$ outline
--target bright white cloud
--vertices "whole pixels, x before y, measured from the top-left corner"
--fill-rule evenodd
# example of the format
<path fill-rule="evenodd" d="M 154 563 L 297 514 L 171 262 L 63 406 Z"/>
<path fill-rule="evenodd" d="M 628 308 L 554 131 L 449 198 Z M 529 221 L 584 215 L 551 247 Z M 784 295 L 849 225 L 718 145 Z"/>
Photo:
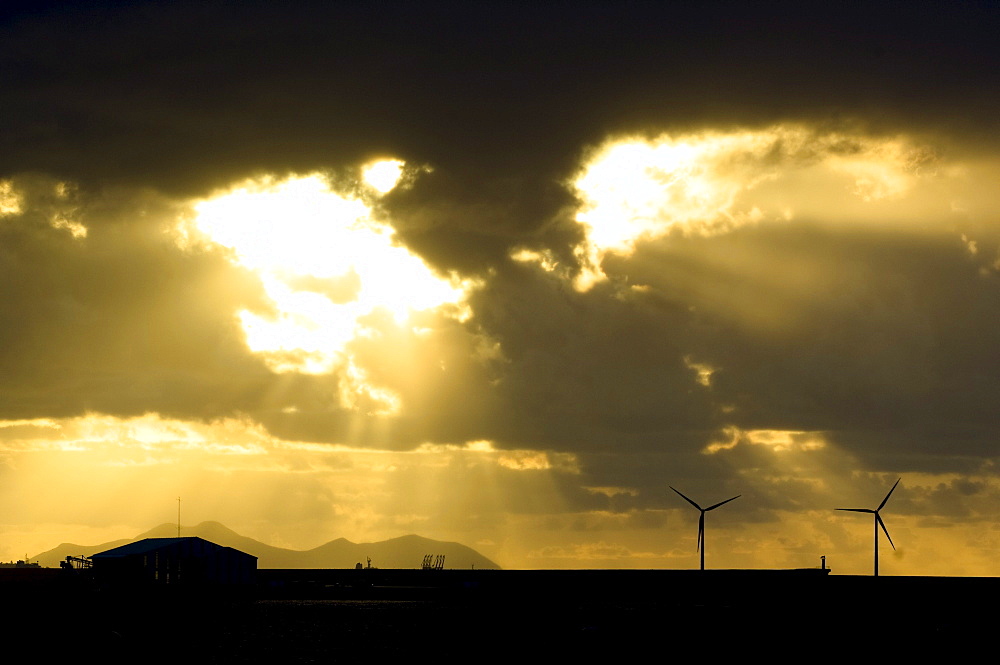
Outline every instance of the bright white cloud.
<path fill-rule="evenodd" d="M 390 313 L 397 325 L 405 326 L 412 313 L 446 307 L 457 317 L 466 316 L 465 298 L 474 283 L 436 274 L 419 257 L 395 242 L 391 226 L 374 221 L 364 201 L 334 192 L 322 175 L 313 174 L 282 179 L 266 178 L 248 181 L 194 205 L 195 216 L 181 238 L 197 235 L 230 251 L 234 262 L 256 271 L 275 309 L 268 313 L 244 311 L 239 314 L 250 350 L 262 355 L 274 370 L 313 373 L 340 373 L 342 380 L 341 404 L 357 409 L 363 403 L 375 413 L 392 413 L 400 409 L 399 398 L 383 387 L 370 385 L 364 372 L 345 350 L 351 340 L 369 333 L 362 319 L 379 310 Z M 399 178 L 402 161 L 381 161 L 369 167 L 364 176 L 376 187 L 387 192 Z"/>
<path fill-rule="evenodd" d="M 935 153 L 904 137 L 875 137 L 838 132 L 822 132 L 800 125 L 779 125 L 757 130 L 707 131 L 681 135 L 664 134 L 653 139 L 630 137 L 612 139 L 597 150 L 572 183 L 584 203 L 576 218 L 586 232 L 586 241 L 575 249 L 585 269 L 576 285 L 583 290 L 604 277 L 599 265 L 606 252 L 630 254 L 638 242 L 673 232 L 711 234 L 722 233 L 738 226 L 770 220 L 788 220 L 802 214 L 826 216 L 860 204 L 892 203 L 911 194 L 919 181 L 937 177 Z M 868 217 L 888 215 L 885 208 L 868 208 Z"/>
<path fill-rule="evenodd" d="M 397 160 L 381 160 L 373 163 L 364 168 L 363 173 L 363 178 L 366 183 L 375 189 L 380 193 L 384 194 L 396 187 L 402 177 L 403 173 L 404 162 Z"/>

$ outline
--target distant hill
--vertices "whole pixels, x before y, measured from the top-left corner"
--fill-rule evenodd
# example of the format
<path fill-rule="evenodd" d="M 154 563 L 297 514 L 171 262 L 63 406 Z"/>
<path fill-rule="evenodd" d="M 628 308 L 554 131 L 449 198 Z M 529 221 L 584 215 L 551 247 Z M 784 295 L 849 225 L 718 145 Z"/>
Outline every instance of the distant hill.
<path fill-rule="evenodd" d="M 182 536 L 197 536 L 209 541 L 257 556 L 259 568 L 353 568 L 359 563 L 366 565 L 369 557 L 372 566 L 380 568 L 419 568 L 425 555 L 445 555 L 445 568 L 460 569 L 500 569 L 498 565 L 467 546 L 457 543 L 432 540 L 415 535 L 409 535 L 373 543 L 356 543 L 340 538 L 309 550 L 301 551 L 271 546 L 241 535 L 217 522 L 208 521 L 193 527 L 182 527 Z M 131 539 L 118 540 L 97 545 L 88 546 L 66 543 L 30 558 L 44 567 L 57 567 L 67 556 L 84 557 L 145 538 L 176 537 L 178 525 L 167 523 L 154 528 Z"/>

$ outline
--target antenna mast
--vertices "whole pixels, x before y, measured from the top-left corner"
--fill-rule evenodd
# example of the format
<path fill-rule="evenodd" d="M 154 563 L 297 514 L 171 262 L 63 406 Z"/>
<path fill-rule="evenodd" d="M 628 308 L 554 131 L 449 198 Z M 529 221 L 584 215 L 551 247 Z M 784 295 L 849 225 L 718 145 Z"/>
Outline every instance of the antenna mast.
<path fill-rule="evenodd" d="M 179 496 L 177 500 L 178 504 L 178 508 L 177 529 L 177 537 L 180 538 L 181 524 L 180 509 L 181 499 Z"/>

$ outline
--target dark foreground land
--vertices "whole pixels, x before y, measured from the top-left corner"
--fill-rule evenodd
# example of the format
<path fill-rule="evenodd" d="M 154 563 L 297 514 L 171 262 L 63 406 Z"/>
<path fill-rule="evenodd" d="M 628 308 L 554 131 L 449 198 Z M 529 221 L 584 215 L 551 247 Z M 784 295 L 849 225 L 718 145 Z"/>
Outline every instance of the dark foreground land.
<path fill-rule="evenodd" d="M 6 611 L 3 642 L 11 654 L 26 646 L 33 662 L 84 658 L 106 663 L 162 662 L 181 663 L 337 663 L 435 660 L 439 662 L 520 660 L 526 662 L 621 659 L 761 657 L 782 662 L 865 657 L 960 657 L 993 646 L 996 619 L 990 604 L 1000 590 L 1000 578 L 939 578 L 835 576 L 808 571 L 363 571 L 306 571 L 261 571 L 257 588 L 237 595 L 199 590 L 106 590 L 53 578 L 42 584 L 0 584 Z"/>

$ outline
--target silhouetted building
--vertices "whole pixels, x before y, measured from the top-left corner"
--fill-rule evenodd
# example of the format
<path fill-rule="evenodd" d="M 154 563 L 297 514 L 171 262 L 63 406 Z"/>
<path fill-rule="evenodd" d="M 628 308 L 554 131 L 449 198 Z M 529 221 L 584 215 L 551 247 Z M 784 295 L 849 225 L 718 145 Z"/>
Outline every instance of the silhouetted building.
<path fill-rule="evenodd" d="M 108 550 L 91 556 L 95 578 L 100 585 L 120 587 L 155 586 L 165 585 L 191 587 L 230 586 L 251 585 L 256 582 L 257 558 L 249 554 L 196 537 L 173 538 L 149 538 Z"/>

